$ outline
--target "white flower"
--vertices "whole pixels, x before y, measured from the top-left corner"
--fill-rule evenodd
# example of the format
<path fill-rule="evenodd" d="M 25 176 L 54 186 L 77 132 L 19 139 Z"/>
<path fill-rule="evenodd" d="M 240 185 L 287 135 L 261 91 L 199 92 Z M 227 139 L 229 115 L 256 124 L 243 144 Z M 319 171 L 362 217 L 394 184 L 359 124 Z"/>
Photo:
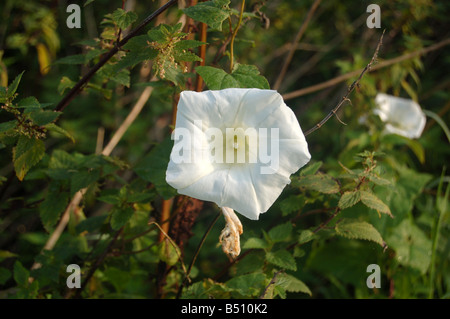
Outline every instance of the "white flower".
<path fill-rule="evenodd" d="M 385 128 L 386 132 L 400 135 L 412 139 L 420 137 L 425 126 L 426 121 L 426 117 L 421 108 L 415 101 L 389 95 L 382 93 L 378 93 L 375 99 L 377 107 L 373 112 L 378 115 L 382 121 L 386 123 Z"/>
<path fill-rule="evenodd" d="M 250 219 L 257 220 L 260 214 L 266 212 L 279 196 L 284 188 L 290 181 L 290 175 L 306 164 L 310 159 L 307 143 L 297 120 L 291 109 L 286 106 L 280 94 L 273 90 L 243 89 L 234 88 L 217 91 L 194 92 L 186 91 L 181 93 L 177 111 L 176 126 L 172 136 L 175 142 L 166 174 L 166 181 L 180 193 L 202 200 L 214 202 L 222 208 L 227 224 L 220 238 L 225 252 L 234 257 L 239 253 L 239 236 L 242 232 L 242 226 L 233 209 Z"/>

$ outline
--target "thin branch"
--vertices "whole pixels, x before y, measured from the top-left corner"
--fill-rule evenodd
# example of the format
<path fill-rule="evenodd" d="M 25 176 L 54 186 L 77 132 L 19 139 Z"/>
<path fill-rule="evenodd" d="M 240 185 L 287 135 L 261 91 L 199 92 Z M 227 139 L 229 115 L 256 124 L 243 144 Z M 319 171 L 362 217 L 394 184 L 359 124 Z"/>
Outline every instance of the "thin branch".
<path fill-rule="evenodd" d="M 267 292 L 271 285 L 275 284 L 276 280 L 276 278 L 279 274 L 283 272 L 284 271 L 278 270 L 280 271 L 275 272 L 271 280 L 268 285 L 267 285 L 262 293 L 259 297 L 259 299 L 264 299 Z"/>
<path fill-rule="evenodd" d="M 126 44 L 130 39 L 138 35 L 142 29 L 146 26 L 163 12 L 176 3 L 179 0 L 171 0 L 155 11 L 150 15 L 142 21 L 140 25 L 131 31 L 119 42 L 108 52 L 101 58 L 99 62 L 92 67 L 75 85 L 63 98 L 58 104 L 55 109 L 55 111 L 61 111 L 81 92 L 83 88 L 90 80 L 101 67 L 118 52 L 120 48 Z"/>
<path fill-rule="evenodd" d="M 204 23 L 200 23 L 200 38 L 199 40 L 206 43 L 207 39 L 207 25 Z M 205 65 L 206 53 L 206 44 L 204 44 L 200 46 L 199 55 L 201 59 L 200 66 L 204 66 Z M 197 92 L 201 92 L 203 88 L 203 78 L 198 74 L 197 73 L 196 84 L 196 90 Z"/>
<path fill-rule="evenodd" d="M 302 37 L 314 13 L 319 5 L 321 0 L 315 0 L 308 12 L 306 17 L 301 26 L 290 48 L 278 77 L 273 87 L 274 90 L 278 90 L 281 85 L 282 81 L 283 80 L 289 65 L 293 57 L 298 44 Z"/>
<path fill-rule="evenodd" d="M 189 275 L 203 245 L 208 235 L 215 224 L 221 215 L 221 212 L 219 212 L 211 223 L 207 230 L 204 234 L 197 248 L 189 266 L 186 277 L 179 289 L 176 297 L 178 300 L 181 296 L 181 294 L 184 287 L 187 283 L 188 281 Z"/>
<path fill-rule="evenodd" d="M 282 95 L 284 100 L 286 100 L 298 97 L 318 91 L 335 85 L 339 83 L 343 82 L 358 75 L 363 69 L 359 69 L 339 76 L 327 81 L 314 85 L 291 92 Z M 398 57 L 388 60 L 381 62 L 374 66 L 370 71 L 378 70 L 392 65 L 398 63 L 411 59 L 417 56 L 424 55 L 428 53 L 439 49 L 450 44 L 450 38 L 449 38 L 430 46 Z"/>
<path fill-rule="evenodd" d="M 375 51 L 370 62 L 366 66 L 360 74 L 358 78 L 348 87 L 347 92 L 342 98 L 335 108 L 321 121 L 312 128 L 305 132 L 304 135 L 306 136 L 318 129 L 330 119 L 334 114 L 337 117 L 336 113 L 343 104 L 344 102 L 349 101 L 349 96 L 352 91 L 356 88 L 364 75 L 370 69 L 372 65 L 376 61 L 380 47 L 381 47 L 382 41 L 384 35 L 384 31 L 383 31 Z M 343 122 L 339 120 L 341 123 Z"/>
<path fill-rule="evenodd" d="M 238 22 L 234 31 L 231 38 L 230 45 L 230 73 L 232 72 L 234 65 L 234 41 L 241 24 L 244 10 L 245 4 L 245 0 L 242 0 L 239 18 Z"/>

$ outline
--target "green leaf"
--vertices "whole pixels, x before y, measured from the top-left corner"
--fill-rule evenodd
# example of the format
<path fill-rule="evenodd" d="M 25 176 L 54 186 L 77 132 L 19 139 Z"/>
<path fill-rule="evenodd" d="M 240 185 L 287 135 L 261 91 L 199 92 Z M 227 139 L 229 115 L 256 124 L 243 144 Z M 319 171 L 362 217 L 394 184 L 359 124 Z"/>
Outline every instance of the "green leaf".
<path fill-rule="evenodd" d="M 159 256 L 162 261 L 166 263 L 170 266 L 172 266 L 176 264 L 178 260 L 180 255 L 181 255 L 179 247 L 175 245 L 176 246 L 172 245 L 175 243 L 169 241 L 166 237 L 161 243 L 159 247 Z"/>
<path fill-rule="evenodd" d="M 75 143 L 75 139 L 74 138 L 69 132 L 53 123 L 50 123 L 44 126 L 44 127 L 50 131 L 52 131 L 63 135 L 70 139 L 73 142 L 71 143 Z"/>
<path fill-rule="evenodd" d="M 311 175 L 313 175 L 319 170 L 323 163 L 322 161 L 318 161 L 307 165 L 300 170 L 300 176 Z"/>
<path fill-rule="evenodd" d="M 46 111 L 40 110 L 38 111 L 33 111 L 29 113 L 28 114 L 29 118 L 32 120 L 35 125 L 42 126 L 54 122 L 62 113 L 63 112 L 50 111 Z"/>
<path fill-rule="evenodd" d="M 13 149 L 13 159 L 16 175 L 21 182 L 29 170 L 41 160 L 45 153 L 45 147 L 44 142 L 38 139 L 23 137 L 25 136 L 21 136 L 18 141 L 17 145 Z"/>
<path fill-rule="evenodd" d="M 210 90 L 219 90 L 227 88 L 239 88 L 240 86 L 239 82 L 231 75 L 224 71 L 224 70 L 208 66 L 197 66 L 196 69 L 197 73 L 201 76 Z"/>
<path fill-rule="evenodd" d="M 361 202 L 368 207 L 376 210 L 381 213 L 387 214 L 391 217 L 393 217 L 389 207 L 383 202 L 374 194 L 370 192 L 366 191 L 360 191 L 361 198 Z"/>
<path fill-rule="evenodd" d="M 20 100 L 19 101 L 16 106 L 18 108 L 35 109 L 39 109 L 41 106 L 39 102 L 35 97 L 31 96 L 30 97 L 24 98 Z"/>
<path fill-rule="evenodd" d="M 9 98 L 13 97 L 13 96 L 16 92 L 18 87 L 21 80 L 21 78 L 25 71 L 23 71 L 23 72 L 19 74 L 9 86 L 7 92 L 7 97 Z"/>
<path fill-rule="evenodd" d="M 379 244 L 380 246 L 384 247 L 385 243 L 377 229 L 372 225 L 366 222 L 352 219 L 344 219 L 336 224 L 335 230 L 337 234 L 347 238 L 354 239 L 360 239 L 365 240 L 372 241 Z"/>
<path fill-rule="evenodd" d="M 126 224 L 131 217 L 132 217 L 134 213 L 134 209 L 128 206 L 124 208 L 115 207 L 113 210 L 110 223 L 113 230 L 117 230 Z"/>
<path fill-rule="evenodd" d="M 265 77 L 261 75 L 257 67 L 253 65 L 236 64 L 232 72 L 232 75 L 237 81 L 240 85 L 241 88 L 253 88 L 266 89 L 270 89 L 270 85 Z"/>
<path fill-rule="evenodd" d="M 234 277 L 226 282 L 226 288 L 234 290 L 245 296 L 250 296 L 254 295 L 259 294 L 260 290 L 264 288 L 264 284 L 266 277 L 263 273 L 253 273 L 247 274 L 239 276 Z"/>
<path fill-rule="evenodd" d="M 323 193 L 330 194 L 339 192 L 339 185 L 331 176 L 320 173 L 313 175 L 308 175 L 299 177 L 299 179 L 293 181 L 293 186 L 306 188 L 307 189 L 317 191 Z"/>
<path fill-rule="evenodd" d="M 170 157 L 171 150 L 173 145 L 173 142 L 169 137 L 151 150 L 149 154 L 145 156 L 135 168 L 134 170 L 136 174 L 146 181 L 153 183 L 157 191 L 164 199 L 168 199 L 176 195 L 177 191 L 166 183 L 166 172 Z"/>
<path fill-rule="evenodd" d="M 250 237 L 245 243 L 242 248 L 245 249 L 265 249 L 271 246 L 263 239 L 255 237 Z"/>
<path fill-rule="evenodd" d="M 280 201 L 280 208 L 282 212 L 282 215 L 285 216 L 291 214 L 291 213 L 300 211 L 304 206 L 305 204 L 305 200 L 303 196 L 301 195 L 292 195 Z"/>
<path fill-rule="evenodd" d="M 298 244 L 301 245 L 306 243 L 314 239 L 315 239 L 316 235 L 310 230 L 305 230 L 301 232 L 298 240 Z"/>
<path fill-rule="evenodd" d="M 80 171 L 72 175 L 72 177 L 70 183 L 70 191 L 73 196 L 77 191 L 78 191 L 84 188 L 85 188 L 89 187 L 92 183 L 96 182 L 100 177 L 100 171 L 98 170 L 88 170 L 86 171 Z"/>
<path fill-rule="evenodd" d="M 261 75 L 256 67 L 251 65 L 246 65 L 236 64 L 232 73 L 230 74 L 221 69 L 208 66 L 200 66 L 196 67 L 196 71 L 204 80 L 209 89 L 214 90 L 219 90 L 227 88 L 252 88 L 269 89 L 268 81 Z"/>
<path fill-rule="evenodd" d="M 342 209 L 348 208 L 353 206 L 359 202 L 361 198 L 361 195 L 359 190 L 355 190 L 357 191 L 349 191 L 344 193 L 341 197 L 338 204 L 338 207 Z"/>
<path fill-rule="evenodd" d="M 137 20 L 137 15 L 135 12 L 131 11 L 126 11 L 120 8 L 118 9 L 117 9 L 112 13 L 112 17 L 113 21 L 117 24 L 119 28 L 124 29 L 125 29 L 130 25 Z"/>
<path fill-rule="evenodd" d="M 11 121 L 0 123 L 0 133 L 5 132 L 16 127 L 17 123 L 18 123 L 17 120 L 13 120 Z"/>
<path fill-rule="evenodd" d="M 8 269 L 1 267 L 0 268 L 0 285 L 4 285 L 9 279 L 11 277 L 11 273 Z"/>
<path fill-rule="evenodd" d="M 396 260 L 402 265 L 408 266 L 418 270 L 423 274 L 425 274 L 430 264 L 432 243 L 420 228 L 419 228 L 409 219 L 405 219 L 398 226 L 394 228 L 390 235 L 386 240 L 387 244 L 396 251 Z"/>
<path fill-rule="evenodd" d="M 291 275 L 284 273 L 280 273 L 276 278 L 275 286 L 276 285 L 281 286 L 285 291 L 292 292 L 298 292 L 305 293 L 311 296 L 313 294 L 312 293 L 305 283 Z"/>
<path fill-rule="evenodd" d="M 86 231 L 90 233 L 93 232 L 101 227 L 108 216 L 106 215 L 98 215 L 100 216 L 96 216 L 90 217 L 81 221 L 76 227 L 76 232 L 79 234 Z"/>
<path fill-rule="evenodd" d="M 61 215 L 65 210 L 68 204 L 69 200 L 69 194 L 65 192 L 49 191 L 43 202 L 39 206 L 40 217 L 43 225 L 46 230 L 50 232 L 52 227 L 56 224 L 59 219 Z"/>
<path fill-rule="evenodd" d="M 270 238 L 274 243 L 279 242 L 286 241 L 291 235 L 293 227 L 291 222 L 287 222 L 287 223 L 275 226 L 275 227 L 271 229 L 268 233 Z"/>
<path fill-rule="evenodd" d="M 67 89 L 71 89 L 76 83 L 69 78 L 65 76 L 62 77 L 57 89 L 59 94 L 61 95 L 64 94 L 65 90 Z"/>
<path fill-rule="evenodd" d="M 296 263 L 294 257 L 286 250 L 278 250 L 280 251 L 272 252 L 268 252 L 266 255 L 266 260 L 270 263 L 274 265 L 282 268 L 285 269 L 296 271 L 297 269 Z"/>
<path fill-rule="evenodd" d="M 230 11 L 223 9 L 224 5 L 228 5 L 230 2 L 229 0 L 223 1 L 214 0 L 212 1 L 201 2 L 194 6 L 189 7 L 183 10 L 186 15 L 197 21 L 202 22 L 206 24 L 212 28 L 221 31 L 222 29 L 222 22 L 230 16 Z"/>
<path fill-rule="evenodd" d="M 176 43 L 175 43 L 174 47 L 177 51 L 186 50 L 200 46 L 207 43 L 204 42 L 195 40 L 183 40 Z"/>
<path fill-rule="evenodd" d="M 119 60 L 113 67 L 113 71 L 117 72 L 124 68 L 132 67 L 143 61 L 150 60 L 154 59 L 158 54 L 158 51 L 150 48 L 147 42 L 148 38 L 147 35 L 141 35 L 131 39 L 125 44 L 123 48 L 129 51 L 126 55 Z"/>
<path fill-rule="evenodd" d="M 28 286 L 29 271 L 25 268 L 19 260 L 16 260 L 13 267 L 13 277 L 16 282 L 19 286 L 25 287 Z"/>
<path fill-rule="evenodd" d="M 6 250 L 0 250 L 0 261 L 2 261 L 4 259 L 8 258 L 17 257 L 17 255 Z"/>

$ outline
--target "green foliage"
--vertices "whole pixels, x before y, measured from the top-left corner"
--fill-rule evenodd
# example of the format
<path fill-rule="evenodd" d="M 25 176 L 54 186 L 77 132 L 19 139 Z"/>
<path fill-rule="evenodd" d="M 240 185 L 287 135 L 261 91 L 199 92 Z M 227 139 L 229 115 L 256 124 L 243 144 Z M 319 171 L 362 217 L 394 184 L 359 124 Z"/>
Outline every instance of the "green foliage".
<path fill-rule="evenodd" d="M 41 299 L 82 298 L 399 298 L 449 298 L 449 210 L 450 178 L 445 164 L 450 155 L 448 126 L 450 93 L 446 89 L 449 61 L 443 53 L 446 45 L 427 54 L 416 54 L 418 49 L 428 47 L 446 38 L 448 3 L 432 1 L 379 2 L 386 34 L 377 59 L 394 63 L 365 74 L 351 98 L 320 129 L 306 137 L 312 161 L 291 176 L 291 181 L 272 207 L 255 222 L 242 218 L 241 255 L 231 263 L 223 253 L 218 242 L 222 218 L 208 230 L 218 211 L 217 206 L 182 196 L 167 184 L 165 175 L 173 142 L 170 138 L 177 96 L 183 90 L 203 89 L 248 88 L 271 89 L 311 4 L 303 1 L 282 1 L 276 4 L 247 3 L 238 29 L 240 2 L 225 0 L 200 1 L 194 6 L 165 12 L 142 29 L 124 45 L 116 47 L 133 28 L 158 7 L 157 0 L 144 6 L 100 0 L 85 0 L 82 30 L 64 28 L 66 16 L 41 1 L 16 2 L 7 0 L 3 12 L 0 67 L 0 298 L 37 298 Z M 367 2 L 349 5 L 333 1 L 322 1 L 297 46 L 279 90 L 281 95 L 309 87 L 322 89 L 284 100 L 297 117 L 303 130 L 313 126 L 325 117 L 356 77 L 329 87 L 329 80 L 364 67 L 370 60 L 380 35 L 379 29 L 368 30 L 364 24 Z M 384 132 L 384 123 L 372 112 L 378 91 L 417 100 L 428 119 L 422 136 L 415 140 Z M 61 112 L 53 108 L 113 47 L 117 50 Z M 148 85 L 152 87 L 151 95 L 123 135 L 117 135 L 141 94 Z M 84 289 L 77 291 L 66 288 L 67 264 L 80 264 Z M 370 289 L 366 286 L 367 266 L 374 263 L 381 267 L 381 289 Z M 42 249 L 59 226 L 64 229 L 52 249 Z M 120 136 L 110 156 L 101 155 L 105 145 Z M 206 37 L 201 37 L 200 21 L 208 26 Z M 236 62 L 230 67 L 232 40 Z M 396 57 L 410 57 L 395 62 Z"/>
<path fill-rule="evenodd" d="M 266 79 L 263 77 L 255 66 L 236 64 L 230 74 L 221 69 L 208 66 L 198 66 L 196 70 L 204 80 L 209 89 L 214 90 L 219 90 L 227 88 L 252 88 L 269 89 L 269 85 Z"/>

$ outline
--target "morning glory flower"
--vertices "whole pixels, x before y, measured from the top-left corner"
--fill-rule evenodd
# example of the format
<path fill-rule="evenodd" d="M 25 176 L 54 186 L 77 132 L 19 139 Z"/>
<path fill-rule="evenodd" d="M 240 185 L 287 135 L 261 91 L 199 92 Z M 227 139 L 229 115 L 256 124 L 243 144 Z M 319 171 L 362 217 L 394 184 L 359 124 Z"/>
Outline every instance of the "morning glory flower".
<path fill-rule="evenodd" d="M 175 140 L 166 174 L 166 181 L 181 194 L 216 203 L 221 209 L 227 223 L 220 237 L 223 249 L 231 257 L 237 256 L 240 250 L 239 237 L 243 230 L 240 222 L 233 210 L 252 220 L 259 220 L 259 215 L 266 212 L 279 196 L 286 185 L 290 183 L 290 176 L 307 163 L 310 159 L 307 143 L 296 117 L 290 108 L 286 106 L 280 94 L 272 90 L 248 89 L 233 88 L 216 91 L 206 91 L 202 92 L 184 91 L 180 94 L 176 118 L 176 125 L 171 138 Z"/>
<path fill-rule="evenodd" d="M 378 93 L 375 99 L 377 107 L 373 112 L 378 115 L 382 121 L 386 123 L 385 130 L 388 133 L 397 134 L 412 139 L 420 137 L 425 126 L 426 122 L 426 117 L 420 106 L 415 101 L 408 99 L 393 96 L 382 93 Z"/>

